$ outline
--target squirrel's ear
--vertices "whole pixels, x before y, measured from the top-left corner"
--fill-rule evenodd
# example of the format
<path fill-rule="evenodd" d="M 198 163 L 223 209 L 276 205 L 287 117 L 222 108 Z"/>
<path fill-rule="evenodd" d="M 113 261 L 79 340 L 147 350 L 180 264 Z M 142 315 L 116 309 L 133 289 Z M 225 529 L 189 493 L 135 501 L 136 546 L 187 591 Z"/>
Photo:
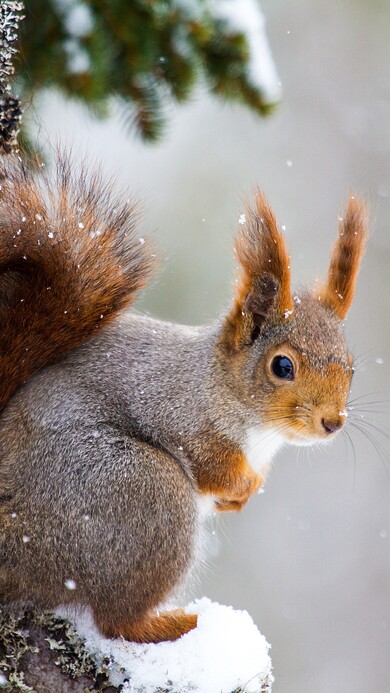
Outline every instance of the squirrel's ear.
<path fill-rule="evenodd" d="M 324 306 L 330 309 L 341 319 L 345 319 L 353 299 L 357 277 L 368 233 L 367 212 L 363 201 L 352 196 L 349 200 L 344 217 L 339 222 L 339 235 L 332 252 L 326 283 L 320 288 L 319 293 L 316 292 L 318 298 Z"/>
<path fill-rule="evenodd" d="M 240 275 L 237 281 L 237 290 L 233 307 L 225 321 L 222 337 L 223 342 L 231 349 L 235 350 L 255 339 L 270 312 L 286 316 L 294 309 L 290 285 L 290 262 L 282 236 L 277 227 L 275 217 L 264 196 L 258 191 L 256 197 L 256 203 L 253 207 L 249 206 L 240 220 L 241 228 L 235 242 L 235 250 L 240 270 Z"/>

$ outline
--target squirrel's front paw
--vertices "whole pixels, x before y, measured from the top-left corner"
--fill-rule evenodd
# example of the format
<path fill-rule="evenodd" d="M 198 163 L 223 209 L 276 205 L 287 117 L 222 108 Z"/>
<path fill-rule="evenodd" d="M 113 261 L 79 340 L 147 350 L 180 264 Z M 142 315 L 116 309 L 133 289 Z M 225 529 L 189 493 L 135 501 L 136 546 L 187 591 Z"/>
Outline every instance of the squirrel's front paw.
<path fill-rule="evenodd" d="M 264 481 L 260 475 L 254 473 L 240 479 L 235 488 L 227 490 L 222 494 L 218 494 L 215 503 L 216 510 L 221 512 L 232 511 L 240 511 L 249 499 L 262 485 Z"/>
<path fill-rule="evenodd" d="M 241 510 L 246 503 L 249 497 L 242 501 L 231 500 L 225 499 L 217 499 L 215 502 L 215 509 L 219 512 L 225 512 L 232 511 L 236 512 Z"/>

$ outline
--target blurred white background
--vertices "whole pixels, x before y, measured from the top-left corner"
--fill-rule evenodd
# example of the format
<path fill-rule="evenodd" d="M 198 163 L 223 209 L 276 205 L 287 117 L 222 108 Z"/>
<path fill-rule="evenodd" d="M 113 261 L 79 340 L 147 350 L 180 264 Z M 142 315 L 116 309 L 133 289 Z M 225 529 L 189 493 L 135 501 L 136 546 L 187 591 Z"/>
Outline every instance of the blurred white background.
<path fill-rule="evenodd" d="M 241 199 L 259 185 L 267 195 L 288 238 L 295 282 L 312 281 L 326 270 L 331 245 L 335 239 L 338 216 L 351 189 L 363 194 L 370 202 L 373 233 L 362 268 L 355 301 L 347 325 L 348 339 L 359 363 L 351 397 L 363 396 L 357 415 L 366 436 L 349 427 L 355 450 L 341 436 L 331 448 L 300 451 L 286 449 L 277 459 L 263 495 L 254 498 L 241 514 L 219 518 L 219 551 L 205 571 L 196 593 L 248 610 L 272 646 L 276 693 L 382 693 L 390 692 L 390 446 L 389 442 L 390 386 L 390 234 L 390 3 L 386 0 L 299 0 L 262 0 L 270 43 L 282 82 L 284 99 L 276 115 L 262 121 L 241 108 L 222 105 L 201 90 L 189 106 L 172 110 L 167 133 L 158 145 L 148 146 L 135 139 L 118 117 L 99 123 L 81 108 L 46 94 L 35 117 L 41 144 L 65 141 L 94 160 L 102 161 L 105 169 L 144 201 L 145 209 L 142 233 L 153 232 L 160 249 L 162 272 L 140 305 L 160 317 L 190 323 L 209 322 L 230 303 L 233 274 L 232 239 L 242 207 Z M 384 435 L 372 426 L 383 427 Z"/>

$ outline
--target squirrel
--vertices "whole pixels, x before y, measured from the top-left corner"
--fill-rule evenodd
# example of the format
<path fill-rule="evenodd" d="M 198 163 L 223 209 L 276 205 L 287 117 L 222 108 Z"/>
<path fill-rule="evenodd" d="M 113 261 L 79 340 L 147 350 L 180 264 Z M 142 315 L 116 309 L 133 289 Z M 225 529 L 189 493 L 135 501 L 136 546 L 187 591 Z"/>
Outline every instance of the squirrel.
<path fill-rule="evenodd" d="M 192 569 L 203 508 L 238 511 L 264 483 L 272 458 L 283 444 L 304 445 L 331 441 L 346 422 L 346 410 L 354 364 L 343 335 L 343 321 L 350 307 L 367 235 L 365 203 L 351 196 L 331 256 L 327 280 L 314 291 L 291 292 L 290 259 L 270 205 L 258 190 L 253 203 L 248 204 L 234 245 L 239 271 L 232 307 L 211 326 L 185 327 L 145 316 L 128 309 L 154 269 L 153 247 L 137 234 L 137 206 L 112 192 L 97 173 L 75 172 L 67 157 L 59 157 L 56 174 L 38 173 L 14 154 L 0 159 L 0 604 L 33 602 L 38 608 L 54 608 L 63 603 L 90 608 L 101 634 L 145 643 L 176 639 L 196 626 L 197 614 L 158 610 Z"/>

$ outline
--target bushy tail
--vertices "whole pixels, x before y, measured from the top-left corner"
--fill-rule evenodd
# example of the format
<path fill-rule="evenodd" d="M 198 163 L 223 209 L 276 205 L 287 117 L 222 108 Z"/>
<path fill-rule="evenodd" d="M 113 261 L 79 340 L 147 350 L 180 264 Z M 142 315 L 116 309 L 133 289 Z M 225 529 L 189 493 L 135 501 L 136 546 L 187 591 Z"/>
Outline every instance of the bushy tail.
<path fill-rule="evenodd" d="M 89 174 L 83 169 L 75 174 L 67 157 L 59 158 L 57 172 L 52 178 L 48 173 L 35 174 L 16 155 L 0 158 L 0 412 L 17 387 L 37 370 L 58 359 L 81 343 L 97 329 L 106 325 L 121 310 L 133 301 L 136 293 L 145 283 L 154 264 L 150 248 L 136 233 L 137 210 L 132 202 L 113 196 L 110 187 L 103 183 L 99 173 Z"/>

